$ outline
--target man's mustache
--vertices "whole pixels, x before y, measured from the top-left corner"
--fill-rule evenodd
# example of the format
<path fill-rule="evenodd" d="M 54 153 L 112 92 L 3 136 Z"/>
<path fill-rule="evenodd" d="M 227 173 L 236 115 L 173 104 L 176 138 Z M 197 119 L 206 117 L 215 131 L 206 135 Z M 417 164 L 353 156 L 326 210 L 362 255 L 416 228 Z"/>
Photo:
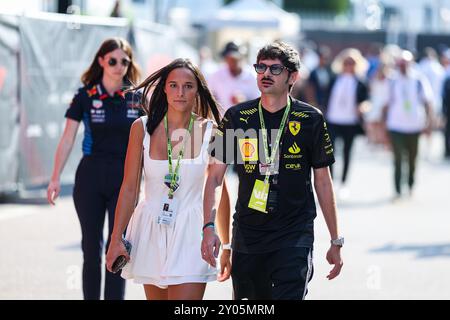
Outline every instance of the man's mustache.
<path fill-rule="evenodd" d="M 264 77 L 264 78 L 261 79 L 262 83 L 263 81 L 267 81 L 273 83 L 275 82 L 272 80 L 272 79 Z"/>

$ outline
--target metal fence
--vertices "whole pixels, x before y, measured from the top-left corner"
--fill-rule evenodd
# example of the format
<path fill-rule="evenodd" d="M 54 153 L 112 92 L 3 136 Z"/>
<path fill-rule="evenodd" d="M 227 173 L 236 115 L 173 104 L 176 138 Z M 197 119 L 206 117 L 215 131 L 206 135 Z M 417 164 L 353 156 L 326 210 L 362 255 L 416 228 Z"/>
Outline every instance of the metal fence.
<path fill-rule="evenodd" d="M 0 194 L 47 184 L 50 178 L 56 148 L 65 123 L 64 114 L 77 88 L 81 86 L 80 77 L 82 72 L 87 69 L 100 45 L 106 38 L 115 36 L 126 37 L 132 35 L 136 55 L 145 75 L 178 56 L 189 57 L 196 62 L 196 52 L 177 38 L 176 33 L 169 28 L 147 23 L 138 23 L 132 28 L 127 20 L 122 18 L 100 18 L 44 13 L 31 16 L 12 16 L 0 14 L 0 183 Z M 81 137 L 84 131 L 82 127 L 60 180 L 63 184 L 72 183 L 76 167 L 81 157 Z"/>

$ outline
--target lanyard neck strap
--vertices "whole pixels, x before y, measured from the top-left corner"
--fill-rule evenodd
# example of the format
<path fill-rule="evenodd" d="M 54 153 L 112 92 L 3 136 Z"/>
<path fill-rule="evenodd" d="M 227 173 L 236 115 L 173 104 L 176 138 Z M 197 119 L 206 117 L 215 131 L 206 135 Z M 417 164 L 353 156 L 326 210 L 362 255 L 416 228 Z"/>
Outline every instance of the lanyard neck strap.
<path fill-rule="evenodd" d="M 291 105 L 291 101 L 289 96 L 287 100 L 287 105 L 282 118 L 276 138 L 272 145 L 272 149 L 269 157 L 269 152 L 267 132 L 263 115 L 262 108 L 261 99 L 259 102 L 258 108 L 261 128 L 262 130 L 262 134 L 264 153 L 267 164 L 269 165 L 273 164 L 276 156 L 284 129 L 290 110 Z M 265 176 L 265 183 L 268 184 L 270 173 L 268 169 Z"/>
<path fill-rule="evenodd" d="M 190 134 L 192 130 L 194 119 L 194 115 L 195 114 L 191 113 L 190 121 L 188 127 L 188 134 L 185 136 L 182 147 L 178 155 L 175 170 L 173 170 L 172 157 L 173 148 L 172 145 L 171 140 L 169 136 L 168 127 L 167 112 L 164 117 L 164 123 L 167 141 L 167 148 L 169 168 L 169 173 L 171 177 L 171 181 L 169 191 L 169 198 L 173 198 L 174 186 L 177 181 L 179 172 L 180 162 L 183 157 L 187 138 Z"/>

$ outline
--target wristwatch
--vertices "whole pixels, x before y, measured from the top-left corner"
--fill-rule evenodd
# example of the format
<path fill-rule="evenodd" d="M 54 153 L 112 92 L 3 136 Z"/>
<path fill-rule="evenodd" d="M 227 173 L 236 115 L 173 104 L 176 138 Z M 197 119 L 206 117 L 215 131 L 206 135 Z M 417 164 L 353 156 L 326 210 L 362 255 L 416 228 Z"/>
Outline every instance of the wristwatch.
<path fill-rule="evenodd" d="M 332 245 L 333 245 L 337 246 L 342 247 L 344 243 L 344 237 L 338 237 L 337 239 L 333 239 L 330 241 Z"/>
<path fill-rule="evenodd" d="M 231 244 L 229 243 L 225 243 L 227 244 L 222 244 L 222 250 L 231 250 L 232 248 L 231 249 Z"/>

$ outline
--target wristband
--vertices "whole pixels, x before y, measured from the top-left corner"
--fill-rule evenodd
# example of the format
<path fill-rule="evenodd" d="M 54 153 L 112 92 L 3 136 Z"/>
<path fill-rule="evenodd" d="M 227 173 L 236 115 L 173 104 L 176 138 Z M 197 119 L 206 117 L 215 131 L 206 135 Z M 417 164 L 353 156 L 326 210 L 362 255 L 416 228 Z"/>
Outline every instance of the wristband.
<path fill-rule="evenodd" d="M 207 223 L 203 226 L 202 231 L 206 230 L 205 229 L 209 227 L 214 228 L 215 226 L 214 222 L 209 222 Z"/>
<path fill-rule="evenodd" d="M 232 248 L 231 249 L 231 244 L 229 243 L 225 243 L 227 244 L 222 244 L 222 250 L 231 250 Z"/>

